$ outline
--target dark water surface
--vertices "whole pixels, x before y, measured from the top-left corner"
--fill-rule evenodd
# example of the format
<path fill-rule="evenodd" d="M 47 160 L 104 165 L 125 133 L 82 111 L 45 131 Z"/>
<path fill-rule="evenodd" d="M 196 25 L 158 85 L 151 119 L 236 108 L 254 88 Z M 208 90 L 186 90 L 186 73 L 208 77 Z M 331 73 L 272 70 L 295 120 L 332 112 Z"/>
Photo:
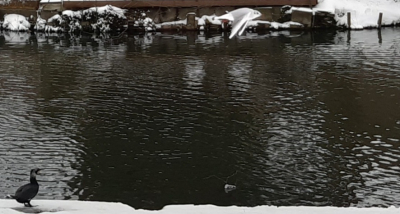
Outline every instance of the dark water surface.
<path fill-rule="evenodd" d="M 275 32 L 262 35 L 253 34 L 229 40 L 226 35 L 164 35 L 124 36 L 117 38 L 73 37 L 62 35 L 36 35 L 0 32 L 0 195 L 12 194 L 17 187 L 28 181 L 28 173 L 31 168 L 38 167 L 45 169 L 38 179 L 42 186 L 37 198 L 109 201 L 120 201 L 136 208 L 159 209 L 168 204 L 204 204 L 249 206 L 264 205 L 356 206 L 360 207 L 400 205 L 400 28 L 391 28 L 380 31 L 370 30 L 347 32 Z M 223 190 L 225 182 L 237 186 L 237 190 L 227 193 Z"/>

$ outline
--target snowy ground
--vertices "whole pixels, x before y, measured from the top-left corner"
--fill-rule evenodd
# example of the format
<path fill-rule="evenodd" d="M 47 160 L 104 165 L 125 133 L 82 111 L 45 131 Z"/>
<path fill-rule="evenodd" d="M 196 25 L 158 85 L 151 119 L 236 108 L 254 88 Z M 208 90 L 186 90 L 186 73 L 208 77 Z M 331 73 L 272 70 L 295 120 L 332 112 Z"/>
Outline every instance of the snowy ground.
<path fill-rule="evenodd" d="M 267 214 L 322 214 L 378 214 L 396 214 L 400 213 L 400 209 L 395 207 L 385 208 L 348 208 L 326 207 L 282 207 L 268 206 L 246 207 L 239 207 L 235 206 L 223 207 L 211 205 L 169 205 L 158 211 L 142 210 L 137 210 L 127 205 L 120 203 L 98 202 L 71 201 L 49 200 L 35 200 L 31 203 L 36 207 L 28 208 L 12 200 L 5 200 L 0 199 L 0 214 L 36 213 L 51 214 L 104 214 L 109 213 L 128 214 L 214 214 Z"/>
<path fill-rule="evenodd" d="M 343 25 L 347 26 L 347 13 L 350 12 L 351 14 L 351 28 L 356 29 L 361 29 L 367 27 L 377 27 L 378 17 L 379 19 L 379 13 L 383 13 L 382 25 L 387 25 L 396 24 L 400 23 L 400 0 L 319 0 L 317 6 L 312 10 L 316 11 L 318 10 L 327 11 L 335 14 L 335 18 L 339 25 Z"/>
<path fill-rule="evenodd" d="M 212 205 L 201 205 L 197 206 L 193 205 L 172 205 L 164 207 L 162 210 L 156 212 L 152 211 L 136 210 L 135 214 L 191 214 L 392 214 L 396 214 L 400 213 L 400 209 L 392 207 L 390 208 L 347 208 L 325 207 L 286 207 L 264 206 L 252 207 L 254 208 L 246 207 L 238 207 L 234 206 L 226 207 L 220 207 Z"/>
<path fill-rule="evenodd" d="M 96 202 L 73 201 L 62 200 L 64 201 L 56 200 L 32 200 L 31 204 L 35 207 L 25 207 L 21 204 L 11 199 L 0 199 L 0 214 L 6 214 L 29 213 L 44 213 L 77 214 L 99 214 L 114 213 L 123 214 L 134 213 L 134 209 L 127 205 L 120 203 Z"/>

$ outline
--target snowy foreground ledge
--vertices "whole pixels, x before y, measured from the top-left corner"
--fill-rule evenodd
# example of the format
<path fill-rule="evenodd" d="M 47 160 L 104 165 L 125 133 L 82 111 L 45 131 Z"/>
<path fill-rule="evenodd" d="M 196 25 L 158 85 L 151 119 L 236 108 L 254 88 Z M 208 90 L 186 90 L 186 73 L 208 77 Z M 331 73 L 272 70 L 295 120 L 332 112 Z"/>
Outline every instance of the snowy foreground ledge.
<path fill-rule="evenodd" d="M 137 210 L 127 205 L 120 203 L 99 202 L 56 200 L 35 200 L 31 203 L 36 206 L 32 208 L 28 208 L 12 200 L 8 200 L 0 199 L 0 214 L 40 213 L 45 214 L 104 214 L 108 213 L 117 214 L 173 214 L 244 214 L 242 213 L 250 214 L 322 214 L 389 214 L 400 213 L 400 209 L 395 207 L 385 208 L 348 208 L 326 207 L 307 207 L 303 206 L 299 207 L 282 207 L 268 206 L 246 207 L 239 207 L 235 206 L 223 207 L 211 205 L 169 205 L 158 211 L 142 210 Z"/>
<path fill-rule="evenodd" d="M 170 205 L 159 211 L 153 211 L 137 210 L 133 213 L 144 214 L 210 214 L 395 214 L 393 213 L 400 214 L 400 209 L 394 207 L 386 208 L 347 208 L 325 207 L 282 207 L 268 206 L 246 207 L 238 207 L 234 206 L 226 207 L 221 207 L 210 205 Z"/>
<path fill-rule="evenodd" d="M 31 204 L 35 207 L 25 207 L 21 204 L 11 199 L 0 199 L 0 214 L 17 214 L 26 213 L 59 214 L 110 214 L 108 213 L 117 214 L 131 214 L 136 212 L 132 207 L 121 203 L 99 202 L 80 201 L 64 200 L 32 200 Z"/>

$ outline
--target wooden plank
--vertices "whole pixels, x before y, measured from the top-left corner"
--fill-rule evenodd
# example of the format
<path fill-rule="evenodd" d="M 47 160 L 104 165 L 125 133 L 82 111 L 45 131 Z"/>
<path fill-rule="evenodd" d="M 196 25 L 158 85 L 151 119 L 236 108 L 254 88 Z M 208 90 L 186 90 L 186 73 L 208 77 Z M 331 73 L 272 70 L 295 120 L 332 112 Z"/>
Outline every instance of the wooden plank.
<path fill-rule="evenodd" d="M 96 6 L 103 6 L 109 4 L 117 7 L 126 8 L 133 8 L 156 7 L 207 7 L 224 6 L 243 7 L 247 6 L 251 7 L 262 6 L 281 6 L 285 5 L 300 6 L 314 6 L 317 4 L 317 0 L 125 0 L 93 1 L 72 1 L 64 0 L 63 4 L 65 9 L 75 9 L 86 8 Z"/>
<path fill-rule="evenodd" d="M 37 10 L 39 3 L 39 1 L 38 0 L 34 0 L 20 1 L 13 0 L 8 3 L 2 4 L 0 4 L 0 9 L 26 9 Z"/>

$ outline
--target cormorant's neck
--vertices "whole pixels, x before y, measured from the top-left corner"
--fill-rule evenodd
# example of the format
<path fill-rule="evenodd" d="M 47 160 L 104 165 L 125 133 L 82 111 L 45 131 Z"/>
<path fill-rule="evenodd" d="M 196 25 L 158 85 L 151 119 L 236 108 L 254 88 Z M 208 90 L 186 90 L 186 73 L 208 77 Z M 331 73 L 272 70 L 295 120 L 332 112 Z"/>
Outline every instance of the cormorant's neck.
<path fill-rule="evenodd" d="M 38 184 L 38 183 L 35 176 L 31 176 L 30 179 L 30 183 L 33 184 Z"/>

